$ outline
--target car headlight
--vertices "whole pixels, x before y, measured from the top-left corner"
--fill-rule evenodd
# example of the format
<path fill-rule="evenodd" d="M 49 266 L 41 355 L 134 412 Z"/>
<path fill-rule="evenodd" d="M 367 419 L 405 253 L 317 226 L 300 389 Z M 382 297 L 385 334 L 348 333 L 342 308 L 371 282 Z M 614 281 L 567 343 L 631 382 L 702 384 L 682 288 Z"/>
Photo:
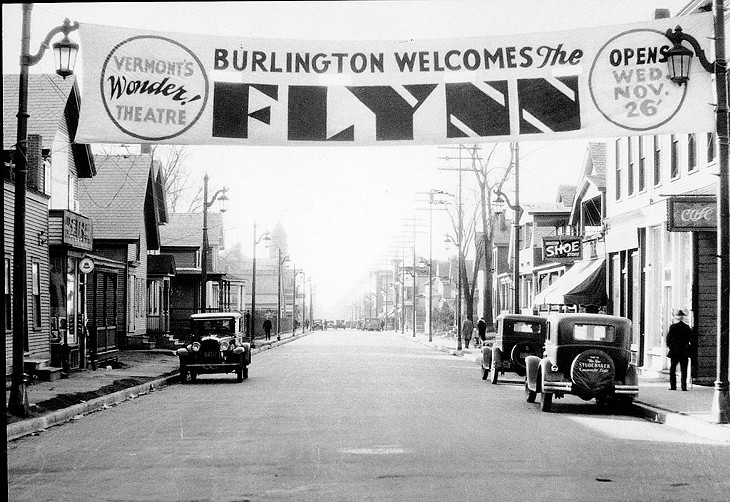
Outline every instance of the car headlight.
<path fill-rule="evenodd" d="M 191 347 L 194 352 L 195 352 L 199 351 L 201 346 L 199 342 L 194 342 Z"/>
<path fill-rule="evenodd" d="M 227 341 L 222 341 L 220 344 L 220 350 L 223 351 L 228 351 L 229 347 L 229 342 Z"/>

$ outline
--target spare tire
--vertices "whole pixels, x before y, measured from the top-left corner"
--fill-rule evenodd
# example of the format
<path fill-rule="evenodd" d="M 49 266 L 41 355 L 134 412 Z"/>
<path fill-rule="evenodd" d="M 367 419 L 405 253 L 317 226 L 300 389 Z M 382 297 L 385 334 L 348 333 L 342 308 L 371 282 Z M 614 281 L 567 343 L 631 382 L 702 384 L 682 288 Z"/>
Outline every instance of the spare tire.
<path fill-rule="evenodd" d="M 538 348 L 534 342 L 520 342 L 514 345 L 511 351 L 510 356 L 511 361 L 516 373 L 520 376 L 524 376 L 526 373 L 526 368 L 525 361 L 526 357 L 530 355 L 539 356 L 538 352 Z"/>
<path fill-rule="evenodd" d="M 599 394 L 604 394 L 613 390 L 613 384 L 615 376 L 615 366 L 613 360 L 608 354 L 601 350 L 595 349 L 590 349 L 579 354 L 573 361 L 571 365 L 570 375 L 574 386 L 574 393 L 586 399 Z"/>

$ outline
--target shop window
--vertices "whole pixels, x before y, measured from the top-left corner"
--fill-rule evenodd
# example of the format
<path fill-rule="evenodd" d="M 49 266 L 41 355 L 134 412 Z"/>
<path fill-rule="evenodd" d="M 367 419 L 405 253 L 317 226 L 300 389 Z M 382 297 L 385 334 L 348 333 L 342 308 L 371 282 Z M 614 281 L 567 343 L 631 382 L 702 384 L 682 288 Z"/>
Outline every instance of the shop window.
<path fill-rule="evenodd" d="M 679 147 L 678 140 L 676 135 L 671 135 L 670 165 L 670 174 L 672 179 L 679 177 L 679 161 L 678 157 L 679 153 Z"/>
<path fill-rule="evenodd" d="M 12 302 L 11 279 L 11 272 L 10 259 L 4 259 L 4 269 L 5 273 L 4 278 L 4 308 L 5 330 L 12 330 Z"/>
<path fill-rule="evenodd" d="M 31 265 L 31 282 L 32 304 L 32 314 L 33 326 L 36 328 L 40 328 L 41 324 L 41 297 L 40 293 L 41 289 L 40 284 L 40 263 L 33 261 Z"/>
<path fill-rule="evenodd" d="M 695 170 L 697 166 L 696 138 L 696 134 L 693 133 L 688 135 L 688 144 L 687 142 L 688 150 L 688 171 L 690 172 Z"/>
<path fill-rule="evenodd" d="M 661 184 L 661 152 L 660 141 L 659 136 L 653 136 L 654 160 L 654 186 Z"/>

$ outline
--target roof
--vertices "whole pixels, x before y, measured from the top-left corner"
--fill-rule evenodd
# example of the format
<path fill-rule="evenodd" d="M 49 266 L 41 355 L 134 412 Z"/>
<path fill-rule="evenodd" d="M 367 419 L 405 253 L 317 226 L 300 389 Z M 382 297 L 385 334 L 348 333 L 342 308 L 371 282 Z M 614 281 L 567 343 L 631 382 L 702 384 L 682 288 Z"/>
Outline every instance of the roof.
<path fill-rule="evenodd" d="M 168 223 L 160 228 L 161 245 L 165 247 L 191 247 L 200 248 L 202 244 L 203 213 L 170 213 Z M 219 247 L 223 248 L 223 236 L 222 213 L 215 211 L 208 211 L 208 232 L 210 245 L 214 245 L 217 241 Z"/>
<path fill-rule="evenodd" d="M 162 255 L 147 255 L 147 272 L 148 276 L 174 276 L 176 273 L 176 269 L 174 257 L 171 255 L 160 254 Z"/>
<path fill-rule="evenodd" d="M 83 213 L 91 218 L 94 224 L 94 239 L 135 240 L 139 238 L 144 224 L 148 240 L 148 247 L 155 249 L 159 244 L 159 234 L 157 228 L 159 212 L 156 208 L 152 172 L 152 160 L 150 155 L 115 155 L 97 156 L 97 175 L 92 179 L 80 179 L 78 193 Z"/>
<path fill-rule="evenodd" d="M 78 125 L 80 105 L 80 96 L 78 86 L 74 77 L 64 79 L 56 74 L 29 74 L 28 79 L 28 96 L 27 109 L 29 114 L 28 123 L 28 134 L 40 134 L 44 140 L 45 149 L 49 150 L 57 132 L 65 127 L 62 121 L 66 120 L 74 159 L 79 177 L 92 177 L 95 173 L 94 159 L 89 145 L 73 143 Z M 3 150 L 12 150 L 17 141 L 17 115 L 19 99 L 19 74 L 3 74 Z"/>

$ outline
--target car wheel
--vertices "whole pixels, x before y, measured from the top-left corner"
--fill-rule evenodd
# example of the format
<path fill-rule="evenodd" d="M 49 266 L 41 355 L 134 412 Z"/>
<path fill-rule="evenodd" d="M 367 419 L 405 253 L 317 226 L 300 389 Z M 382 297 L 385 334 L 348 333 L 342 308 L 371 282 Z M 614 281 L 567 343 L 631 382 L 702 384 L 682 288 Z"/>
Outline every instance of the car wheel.
<path fill-rule="evenodd" d="M 482 366 L 482 380 L 487 380 L 488 378 L 489 372 L 490 370 Z"/>
<path fill-rule="evenodd" d="M 187 383 L 187 377 L 188 373 L 186 368 L 183 366 L 181 366 L 180 369 L 180 382 L 184 384 L 185 383 Z"/>
<path fill-rule="evenodd" d="M 541 403 L 540 407 L 541 411 L 545 412 L 549 412 L 551 410 L 553 394 L 548 392 L 542 392 L 541 395 Z"/>
<path fill-rule="evenodd" d="M 534 403 L 536 400 L 537 393 L 534 391 L 530 390 L 529 386 L 527 381 L 525 381 L 525 393 L 526 401 L 529 403 Z"/>
<path fill-rule="evenodd" d="M 490 370 L 491 372 L 491 376 L 490 380 L 491 384 L 497 384 L 498 382 L 498 373 L 499 373 L 498 369 L 496 369 L 493 357 L 492 366 Z"/>
<path fill-rule="evenodd" d="M 197 377 L 197 375 L 196 373 L 191 371 L 190 374 L 190 380 L 191 382 L 195 382 Z"/>

